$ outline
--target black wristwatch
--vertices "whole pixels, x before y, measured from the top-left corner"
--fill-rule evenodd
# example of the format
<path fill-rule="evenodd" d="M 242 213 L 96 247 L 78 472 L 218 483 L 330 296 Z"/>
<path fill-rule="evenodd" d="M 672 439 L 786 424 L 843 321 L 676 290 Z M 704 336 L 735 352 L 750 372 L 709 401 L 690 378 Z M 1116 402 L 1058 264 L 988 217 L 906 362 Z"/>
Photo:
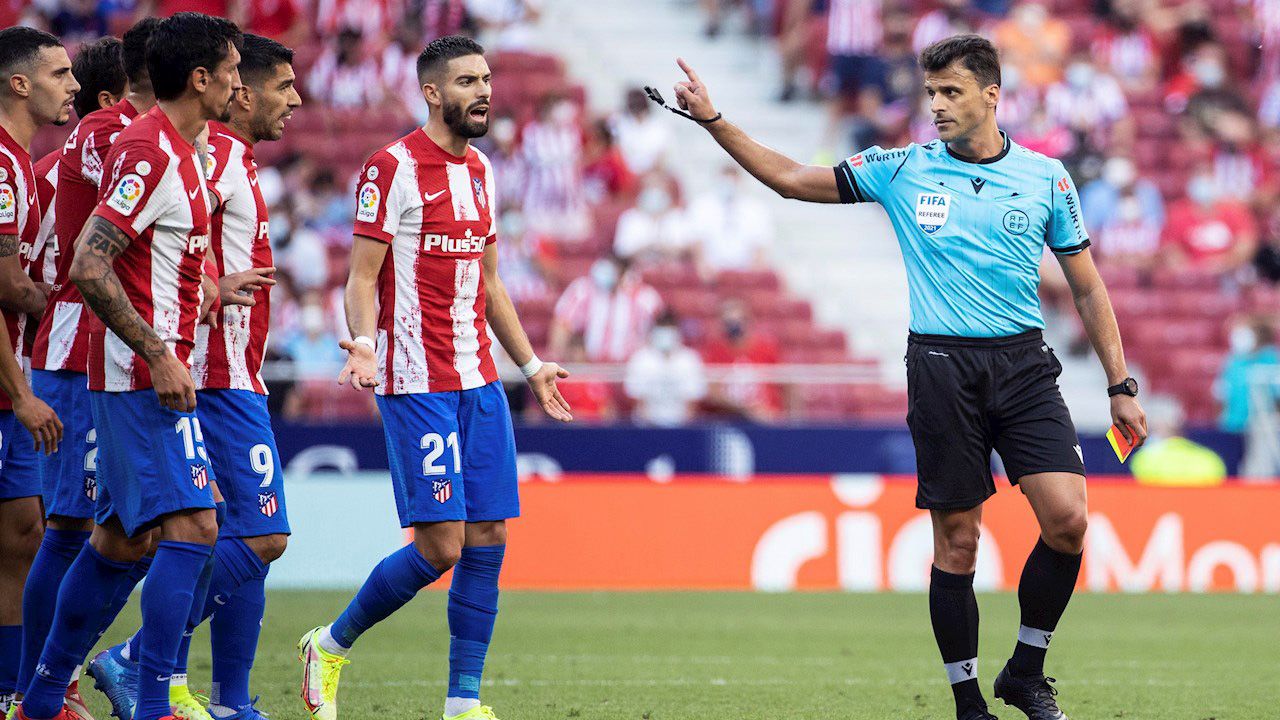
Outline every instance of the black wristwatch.
<path fill-rule="evenodd" d="M 1133 397 L 1137 397 L 1139 389 L 1137 381 L 1133 377 L 1129 377 L 1118 384 L 1108 387 L 1107 393 L 1110 398 L 1122 394 Z"/>

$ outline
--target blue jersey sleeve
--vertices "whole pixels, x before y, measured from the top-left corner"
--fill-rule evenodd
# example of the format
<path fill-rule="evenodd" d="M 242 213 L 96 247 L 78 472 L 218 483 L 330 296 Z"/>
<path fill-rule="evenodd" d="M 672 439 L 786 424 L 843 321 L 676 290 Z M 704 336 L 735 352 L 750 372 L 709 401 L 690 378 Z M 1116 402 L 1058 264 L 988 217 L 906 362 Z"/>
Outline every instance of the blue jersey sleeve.
<path fill-rule="evenodd" d="M 1068 255 L 1079 253 L 1091 244 L 1084 224 L 1078 192 L 1069 174 L 1060 162 L 1055 160 L 1053 164 L 1050 211 L 1046 234 L 1046 243 L 1055 254 Z"/>
<path fill-rule="evenodd" d="M 881 202 L 887 188 L 910 154 L 914 146 L 887 150 L 877 146 L 873 146 L 845 160 L 834 168 L 841 201 L 845 203 L 870 202 Z"/>

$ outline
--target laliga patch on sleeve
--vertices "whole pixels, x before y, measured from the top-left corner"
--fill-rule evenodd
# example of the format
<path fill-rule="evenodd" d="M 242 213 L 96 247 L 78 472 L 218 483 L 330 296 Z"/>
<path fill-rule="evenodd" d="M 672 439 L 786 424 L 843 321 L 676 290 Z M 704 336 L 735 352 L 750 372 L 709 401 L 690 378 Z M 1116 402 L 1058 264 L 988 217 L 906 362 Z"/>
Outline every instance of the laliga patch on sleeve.
<path fill-rule="evenodd" d="M 17 220 L 17 208 L 16 197 L 12 187 L 8 184 L 0 184 L 0 223 L 7 224 L 15 223 Z"/>
<path fill-rule="evenodd" d="M 106 201 L 107 206 L 127 216 L 132 214 L 136 209 L 145 191 L 144 181 L 137 174 L 131 173 L 123 176 Z"/>
<path fill-rule="evenodd" d="M 355 219 L 360 222 L 376 222 L 379 204 L 381 199 L 378 187 L 373 182 L 367 182 L 362 185 L 358 194 L 358 208 Z"/>

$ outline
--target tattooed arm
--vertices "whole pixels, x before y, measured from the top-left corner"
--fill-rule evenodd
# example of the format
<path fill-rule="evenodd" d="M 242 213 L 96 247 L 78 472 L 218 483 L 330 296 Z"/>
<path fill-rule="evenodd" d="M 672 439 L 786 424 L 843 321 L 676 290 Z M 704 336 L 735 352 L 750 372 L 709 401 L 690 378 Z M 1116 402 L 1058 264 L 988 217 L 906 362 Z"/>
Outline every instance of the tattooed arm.
<path fill-rule="evenodd" d="M 47 301 L 48 287 L 34 282 L 22 269 L 19 256 L 20 242 L 18 236 L 0 234 L 0 307 L 17 313 L 38 314 L 43 312 Z"/>
<path fill-rule="evenodd" d="M 182 412 L 192 412 L 195 407 L 195 388 L 189 372 L 162 340 L 151 325 L 143 320 L 129 299 L 113 267 L 113 262 L 132 241 L 128 236 L 109 221 L 95 215 L 90 217 L 76 243 L 70 278 L 80 291 L 85 301 L 113 333 L 147 362 L 155 391 L 166 408 Z"/>

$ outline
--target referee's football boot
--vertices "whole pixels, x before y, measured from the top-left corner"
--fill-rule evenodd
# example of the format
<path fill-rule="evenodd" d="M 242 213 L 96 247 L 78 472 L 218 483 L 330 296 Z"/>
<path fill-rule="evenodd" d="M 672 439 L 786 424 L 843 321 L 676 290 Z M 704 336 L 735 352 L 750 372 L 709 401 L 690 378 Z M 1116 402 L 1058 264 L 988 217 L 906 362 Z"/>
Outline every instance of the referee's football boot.
<path fill-rule="evenodd" d="M 1030 720 L 1069 720 L 1058 706 L 1055 698 L 1059 691 L 1052 684 L 1056 679 L 1042 675 L 1021 676 L 1012 674 L 1007 664 L 995 679 L 994 686 L 994 695 L 1005 703 L 1025 713 Z"/>

